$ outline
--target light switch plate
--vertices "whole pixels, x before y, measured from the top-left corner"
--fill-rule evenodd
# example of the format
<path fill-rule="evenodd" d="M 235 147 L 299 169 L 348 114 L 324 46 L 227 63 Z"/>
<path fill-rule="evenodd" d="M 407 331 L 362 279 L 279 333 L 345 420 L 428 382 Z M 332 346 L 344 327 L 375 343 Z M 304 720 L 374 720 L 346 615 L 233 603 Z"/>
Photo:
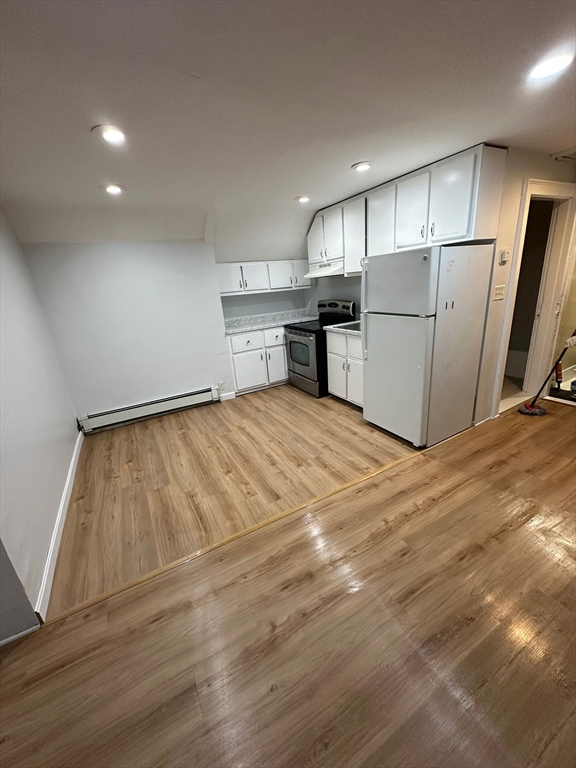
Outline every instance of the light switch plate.
<path fill-rule="evenodd" d="M 505 296 L 505 285 L 495 285 L 493 288 L 493 301 L 497 301 L 504 300 Z"/>
<path fill-rule="evenodd" d="M 499 255 L 499 263 L 500 265 L 504 265 L 509 261 L 510 257 L 510 250 L 508 249 L 501 249 Z"/>

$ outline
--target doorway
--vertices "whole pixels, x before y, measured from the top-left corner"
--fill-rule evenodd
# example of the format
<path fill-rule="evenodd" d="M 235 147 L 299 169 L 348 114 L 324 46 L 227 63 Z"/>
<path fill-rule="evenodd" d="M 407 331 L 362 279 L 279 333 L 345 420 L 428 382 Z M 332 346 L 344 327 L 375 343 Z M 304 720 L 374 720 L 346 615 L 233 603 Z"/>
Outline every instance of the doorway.
<path fill-rule="evenodd" d="M 493 416 L 519 404 L 537 392 L 552 364 L 562 310 L 569 287 L 576 254 L 574 239 L 576 235 L 576 183 L 526 179 L 524 183 L 510 273 L 510 288 L 506 302 L 504 327 L 494 394 Z M 516 330 L 512 338 L 512 326 L 516 318 Z M 530 241 L 525 251 L 524 245 L 530 234 Z M 542 243 L 545 239 L 544 254 L 542 257 Z M 518 312 L 516 304 L 517 292 L 519 297 Z M 529 337 L 528 352 L 524 348 Z M 524 254 L 528 262 L 524 268 Z M 534 203 L 545 203 L 539 207 Z M 509 354 L 515 351 L 521 354 Z"/>
<path fill-rule="evenodd" d="M 501 398 L 503 400 L 519 395 L 526 390 L 524 385 L 529 353 L 534 329 L 543 274 L 554 204 L 553 200 L 532 199 L 529 208 L 512 322 L 507 354 Z"/>

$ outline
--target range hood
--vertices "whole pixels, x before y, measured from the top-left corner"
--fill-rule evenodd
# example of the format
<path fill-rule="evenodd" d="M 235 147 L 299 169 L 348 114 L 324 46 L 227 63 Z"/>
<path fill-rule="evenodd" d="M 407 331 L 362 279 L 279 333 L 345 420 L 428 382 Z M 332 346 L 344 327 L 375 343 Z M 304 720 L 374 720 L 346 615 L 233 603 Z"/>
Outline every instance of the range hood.
<path fill-rule="evenodd" d="M 321 262 L 310 265 L 309 271 L 305 274 L 304 278 L 318 278 L 344 274 L 344 262 L 343 258 L 338 260 L 329 262 Z"/>

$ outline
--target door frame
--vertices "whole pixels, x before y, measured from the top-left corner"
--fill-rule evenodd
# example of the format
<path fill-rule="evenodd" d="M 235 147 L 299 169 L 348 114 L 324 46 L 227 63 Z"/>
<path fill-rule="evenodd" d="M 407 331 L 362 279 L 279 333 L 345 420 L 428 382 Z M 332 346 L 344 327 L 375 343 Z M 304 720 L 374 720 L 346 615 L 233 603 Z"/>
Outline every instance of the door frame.
<path fill-rule="evenodd" d="M 540 286 L 535 320 L 532 333 L 523 388 L 526 397 L 536 393 L 550 369 L 557 339 L 559 323 L 566 294 L 569 289 L 576 257 L 576 183 L 531 179 L 526 179 L 523 185 L 509 278 L 509 290 L 507 295 L 492 411 L 492 418 L 498 415 L 515 305 L 530 203 L 532 199 L 554 200 L 555 204 L 552 216 Z"/>

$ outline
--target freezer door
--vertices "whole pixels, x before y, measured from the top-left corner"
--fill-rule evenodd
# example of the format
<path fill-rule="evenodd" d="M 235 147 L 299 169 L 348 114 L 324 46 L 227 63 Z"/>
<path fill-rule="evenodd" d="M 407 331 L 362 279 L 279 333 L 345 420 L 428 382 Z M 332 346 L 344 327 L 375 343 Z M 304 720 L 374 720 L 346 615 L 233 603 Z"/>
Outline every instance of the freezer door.
<path fill-rule="evenodd" d="M 493 258 L 494 245 L 484 245 L 445 247 L 441 249 L 438 291 L 438 301 L 433 355 L 427 444 L 432 445 L 472 426 L 488 298 L 489 284 Z"/>
<path fill-rule="evenodd" d="M 388 315 L 366 314 L 364 324 L 367 354 L 364 364 L 364 418 L 380 427 L 408 440 L 417 446 L 425 445 L 430 381 L 431 355 L 434 330 L 434 317 L 425 318 Z"/>
<path fill-rule="evenodd" d="M 371 257 L 365 260 L 363 276 L 363 303 L 362 310 L 367 312 L 423 316 L 435 314 L 438 269 L 440 246 L 431 247 Z"/>

